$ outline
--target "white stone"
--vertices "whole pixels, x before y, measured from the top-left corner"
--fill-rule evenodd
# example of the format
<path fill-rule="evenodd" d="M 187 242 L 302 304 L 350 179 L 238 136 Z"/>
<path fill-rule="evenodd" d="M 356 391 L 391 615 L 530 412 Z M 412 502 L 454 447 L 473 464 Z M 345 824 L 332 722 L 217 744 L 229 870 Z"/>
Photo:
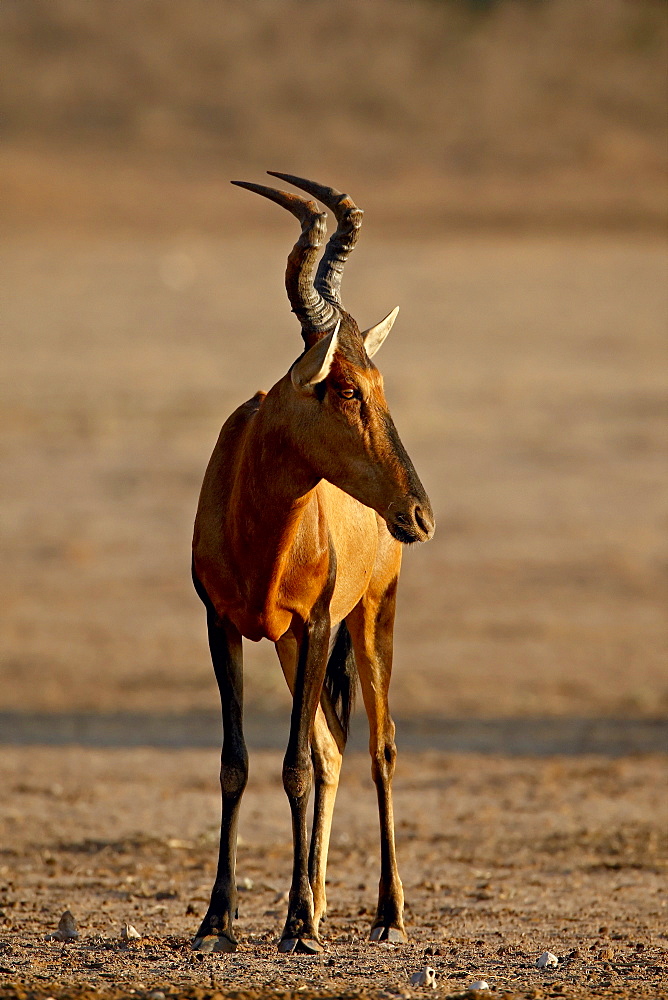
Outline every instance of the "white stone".
<path fill-rule="evenodd" d="M 124 940 L 137 940 L 141 938 L 140 934 L 134 926 L 129 924 L 125 924 L 121 931 L 121 938 Z"/>
<path fill-rule="evenodd" d="M 467 990 L 472 991 L 478 991 L 489 990 L 490 988 L 487 982 L 483 980 L 479 980 L 474 982 L 469 986 L 468 985 Z"/>
<path fill-rule="evenodd" d="M 536 962 L 536 968 L 556 967 L 559 961 L 558 957 L 549 951 L 546 951 L 540 955 Z"/>
<path fill-rule="evenodd" d="M 412 975 L 410 981 L 412 985 L 417 986 L 436 988 L 436 974 L 434 969 L 427 966 Z"/>

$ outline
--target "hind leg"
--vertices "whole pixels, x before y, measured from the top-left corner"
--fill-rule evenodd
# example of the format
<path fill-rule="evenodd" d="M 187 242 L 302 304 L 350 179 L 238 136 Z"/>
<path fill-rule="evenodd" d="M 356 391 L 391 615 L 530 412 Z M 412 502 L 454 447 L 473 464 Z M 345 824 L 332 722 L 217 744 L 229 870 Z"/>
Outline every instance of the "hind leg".
<path fill-rule="evenodd" d="M 314 812 L 308 863 L 309 879 L 313 896 L 314 916 L 314 927 L 317 934 L 320 921 L 326 913 L 326 893 L 325 886 L 328 852 L 334 805 L 337 792 L 345 742 L 345 735 L 330 703 L 327 693 L 323 690 L 314 723 L 311 745 L 315 781 Z M 276 643 L 279 659 L 288 685 L 293 693 L 296 673 L 297 655 L 297 644 L 290 632 Z"/>
<path fill-rule="evenodd" d="M 314 814 L 309 856 L 309 875 L 314 898 L 314 917 L 317 929 L 320 920 L 325 916 L 327 907 L 325 887 L 329 845 L 333 814 L 345 744 L 345 737 L 330 705 L 328 697 L 325 693 L 322 700 L 330 711 L 320 708 L 314 728 L 312 746 L 315 780 Z"/>
<path fill-rule="evenodd" d="M 207 602 L 207 622 L 212 660 L 221 698 L 224 732 L 221 759 L 220 779 L 222 800 L 221 831 L 217 872 L 207 913 L 192 944 L 193 950 L 205 952 L 232 952 L 238 948 L 232 925 L 237 911 L 236 868 L 236 849 L 239 808 L 248 773 L 248 761 L 242 726 L 242 640 L 236 628 L 229 622 L 220 620 L 211 606 Z"/>

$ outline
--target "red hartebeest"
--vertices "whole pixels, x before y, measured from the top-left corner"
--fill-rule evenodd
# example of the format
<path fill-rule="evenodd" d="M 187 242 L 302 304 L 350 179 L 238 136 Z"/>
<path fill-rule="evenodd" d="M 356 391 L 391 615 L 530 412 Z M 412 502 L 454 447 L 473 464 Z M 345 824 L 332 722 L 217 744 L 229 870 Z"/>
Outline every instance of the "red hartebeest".
<path fill-rule="evenodd" d="M 231 415 L 224 425 L 205 474 L 194 529 L 192 578 L 206 608 L 210 649 L 222 703 L 224 731 L 221 762 L 222 815 L 219 861 L 209 907 L 192 946 L 199 951 L 234 951 L 237 945 L 232 927 L 237 905 L 235 874 L 238 809 L 247 778 L 247 754 L 242 731 L 242 638 L 273 641 L 293 697 L 289 740 L 283 766 L 283 781 L 292 814 L 294 860 L 287 918 L 278 950 L 319 952 L 318 924 L 326 909 L 325 874 L 331 823 L 357 670 L 370 727 L 370 751 L 380 813 L 381 859 L 378 910 L 370 932 L 372 940 L 404 941 L 403 892 L 396 865 L 391 787 L 396 755 L 393 724 L 388 707 L 396 592 L 402 552 L 401 544 L 429 540 L 434 529 L 430 503 L 396 431 L 383 392 L 382 378 L 371 359 L 393 326 L 398 309 L 363 334 L 341 303 L 339 291 L 343 266 L 357 239 L 363 214 L 346 194 L 291 175 L 273 174 L 313 195 L 334 212 L 338 224 L 313 278 L 315 262 L 326 233 L 326 216 L 311 199 L 255 184 L 234 182 L 282 205 L 300 219 L 303 231 L 288 258 L 286 286 L 291 305 L 301 322 L 305 351 L 268 393 L 259 392 Z M 306 813 L 311 784 L 311 755 L 315 777 L 314 820 L 309 850 Z"/>

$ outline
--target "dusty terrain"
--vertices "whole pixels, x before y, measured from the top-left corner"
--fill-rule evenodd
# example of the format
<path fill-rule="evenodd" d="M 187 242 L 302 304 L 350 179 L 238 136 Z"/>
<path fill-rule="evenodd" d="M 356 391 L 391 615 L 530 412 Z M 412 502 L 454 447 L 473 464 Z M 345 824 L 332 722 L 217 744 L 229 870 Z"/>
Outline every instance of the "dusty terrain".
<path fill-rule="evenodd" d="M 141 0 L 122 5 L 112 0 L 30 0 L 0 5 L 3 58 L 0 67 L 0 187 L 3 215 L 15 223 L 103 230 L 120 226 L 166 232 L 180 227 L 219 234 L 249 222 L 271 228 L 264 205 L 250 203 L 243 214 L 231 213 L 221 190 L 221 179 L 273 169 L 324 179 L 365 193 L 364 203 L 381 231 L 415 235 L 456 228 L 502 228 L 658 231 L 666 226 L 665 66 L 668 49 L 668 18 L 661 0 L 551 0 L 537 4 L 487 0 L 339 0 L 334 4 L 287 0 L 275 5 L 264 0 L 193 0 L 187 5 Z"/>
<path fill-rule="evenodd" d="M 665 758 L 654 756 L 614 761 L 598 757 L 537 759 L 427 754 L 402 754 L 395 782 L 399 860 L 407 899 L 408 946 L 370 945 L 366 939 L 374 908 L 378 865 L 375 803 L 366 754 L 352 754 L 346 761 L 334 824 L 328 892 L 329 906 L 323 957 L 287 959 L 274 950 L 284 919 L 290 868 L 289 812 L 280 781 L 280 753 L 255 753 L 242 814 L 238 873 L 240 950 L 235 956 L 191 954 L 188 943 L 206 907 L 215 862 L 218 806 L 215 751 L 105 751 L 32 749 L 2 750 L 0 782 L 11 798 L 2 818 L 0 995 L 13 996 L 29 985 L 33 996 L 73 996 L 68 988 L 145 996 L 153 990 L 202 997 L 268 988 L 303 995 L 419 996 L 424 990 L 410 988 L 409 975 L 428 964 L 438 972 L 437 998 L 460 993 L 481 977 L 496 991 L 519 997 L 642 997 L 653 1000 L 668 996 L 668 939 L 666 917 L 667 805 L 665 791 Z M 68 945 L 45 940 L 67 907 L 79 921 L 80 941 Z M 547 948 L 561 959 L 556 969 L 537 971 L 534 961 Z M 126 921 L 138 928 L 143 940 L 124 946 L 118 935 Z"/>

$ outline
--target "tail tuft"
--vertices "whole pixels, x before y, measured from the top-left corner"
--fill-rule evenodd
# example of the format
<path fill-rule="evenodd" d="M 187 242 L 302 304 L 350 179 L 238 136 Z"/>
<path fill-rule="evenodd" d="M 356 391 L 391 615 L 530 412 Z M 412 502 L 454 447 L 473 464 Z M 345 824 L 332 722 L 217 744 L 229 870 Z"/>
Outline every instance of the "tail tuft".
<path fill-rule="evenodd" d="M 338 633 L 328 661 L 324 684 L 346 738 L 349 731 L 350 719 L 354 703 L 357 684 L 357 669 L 350 635 L 346 622 L 342 621 L 339 626 Z"/>

